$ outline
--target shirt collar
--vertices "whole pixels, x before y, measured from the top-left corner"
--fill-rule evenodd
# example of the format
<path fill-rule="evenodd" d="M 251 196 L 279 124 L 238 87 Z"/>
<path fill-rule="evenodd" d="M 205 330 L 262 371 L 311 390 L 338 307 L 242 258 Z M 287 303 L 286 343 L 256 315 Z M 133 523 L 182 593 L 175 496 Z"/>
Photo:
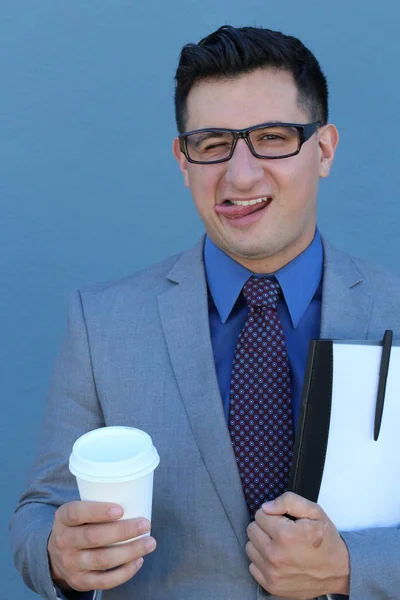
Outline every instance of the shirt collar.
<path fill-rule="evenodd" d="M 320 233 L 316 228 L 316 233 L 310 245 L 299 255 L 286 265 L 274 273 L 266 275 L 275 277 L 279 283 L 290 315 L 293 327 L 296 328 L 300 322 L 317 290 L 321 281 L 323 265 L 323 251 Z M 207 235 L 204 247 L 204 259 L 208 286 L 222 323 L 226 322 L 241 291 L 244 284 L 253 273 L 230 257 L 212 242 Z"/>

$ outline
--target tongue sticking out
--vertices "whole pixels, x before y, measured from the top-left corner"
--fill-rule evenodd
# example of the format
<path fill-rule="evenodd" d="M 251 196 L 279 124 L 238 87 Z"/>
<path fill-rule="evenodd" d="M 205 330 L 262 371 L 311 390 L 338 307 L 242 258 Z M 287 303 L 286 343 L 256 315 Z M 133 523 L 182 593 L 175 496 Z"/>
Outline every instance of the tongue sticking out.
<path fill-rule="evenodd" d="M 221 204 L 217 204 L 215 207 L 216 212 L 222 215 L 227 218 L 236 218 L 243 217 L 263 209 L 270 203 L 270 199 L 257 204 L 245 206 L 241 205 L 235 205 L 231 203 L 227 202 Z"/>

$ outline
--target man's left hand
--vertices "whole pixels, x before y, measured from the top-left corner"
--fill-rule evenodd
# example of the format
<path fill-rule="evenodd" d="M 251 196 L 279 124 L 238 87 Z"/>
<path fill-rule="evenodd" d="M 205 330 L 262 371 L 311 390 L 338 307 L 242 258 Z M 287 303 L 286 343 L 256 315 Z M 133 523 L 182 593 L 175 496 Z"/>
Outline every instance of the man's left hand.
<path fill-rule="evenodd" d="M 349 558 L 347 548 L 334 525 L 319 505 L 293 493 L 287 492 L 273 501 L 265 504 L 257 512 L 254 520 L 247 529 L 249 540 L 245 548 L 251 562 L 249 569 L 254 578 L 264 589 L 277 596 L 301 600 L 313 598 L 326 594 L 349 594 Z M 290 519 L 285 515 L 289 515 L 295 519 Z"/>

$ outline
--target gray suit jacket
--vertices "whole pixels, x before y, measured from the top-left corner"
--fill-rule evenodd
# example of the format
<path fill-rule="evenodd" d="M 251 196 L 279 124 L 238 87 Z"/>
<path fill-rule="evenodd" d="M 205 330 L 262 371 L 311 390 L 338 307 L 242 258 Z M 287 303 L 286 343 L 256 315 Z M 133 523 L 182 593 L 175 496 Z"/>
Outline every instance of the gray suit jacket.
<path fill-rule="evenodd" d="M 129 582 L 102 594 L 104 600 L 252 600 L 263 597 L 249 572 L 245 550 L 248 514 L 224 416 L 214 363 L 209 329 L 207 295 L 201 241 L 192 249 L 129 278 L 77 293 L 71 300 L 67 334 L 57 362 L 46 409 L 40 449 L 31 474 L 29 484 L 19 503 L 11 527 L 16 564 L 27 584 L 44 598 L 54 598 L 47 561 L 46 546 L 56 507 L 78 497 L 76 485 L 68 470 L 67 462 L 74 440 L 86 431 L 105 425 L 128 425 L 143 429 L 151 435 L 161 457 L 155 476 L 152 532 L 158 542 L 158 549 L 147 558 L 140 572 Z M 321 338 L 380 339 L 385 329 L 390 328 L 400 337 L 400 281 L 387 272 L 341 253 L 324 243 L 325 257 L 322 308 Z M 343 533 L 351 558 L 351 600 L 400 599 L 400 531 L 395 528 Z"/>

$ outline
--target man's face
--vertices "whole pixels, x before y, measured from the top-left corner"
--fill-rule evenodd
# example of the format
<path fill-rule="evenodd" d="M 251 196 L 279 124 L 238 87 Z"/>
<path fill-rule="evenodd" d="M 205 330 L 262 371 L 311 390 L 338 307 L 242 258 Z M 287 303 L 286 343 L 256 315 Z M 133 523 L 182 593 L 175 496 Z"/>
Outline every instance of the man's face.
<path fill-rule="evenodd" d="M 243 138 L 238 140 L 233 156 L 229 161 L 217 164 L 191 164 L 179 150 L 178 140 L 174 139 L 174 152 L 184 176 L 185 185 L 190 188 L 198 212 L 212 241 L 234 259 L 255 272 L 272 272 L 281 267 L 303 251 L 310 243 L 314 235 L 316 222 L 316 204 L 319 178 L 328 176 L 338 138 L 336 129 L 332 124 L 319 129 L 302 147 L 299 154 L 285 159 L 262 159 L 254 157 Z M 297 103 L 297 89 L 291 74 L 283 70 L 260 69 L 231 80 L 219 80 L 201 81 L 190 90 L 188 98 L 186 131 L 210 127 L 242 129 L 266 122 L 308 123 L 312 119 Z M 255 212 L 244 217 L 234 217 L 231 209 L 226 215 L 221 209 L 221 205 L 230 206 L 231 202 L 261 199 L 268 200 L 254 205 Z"/>

